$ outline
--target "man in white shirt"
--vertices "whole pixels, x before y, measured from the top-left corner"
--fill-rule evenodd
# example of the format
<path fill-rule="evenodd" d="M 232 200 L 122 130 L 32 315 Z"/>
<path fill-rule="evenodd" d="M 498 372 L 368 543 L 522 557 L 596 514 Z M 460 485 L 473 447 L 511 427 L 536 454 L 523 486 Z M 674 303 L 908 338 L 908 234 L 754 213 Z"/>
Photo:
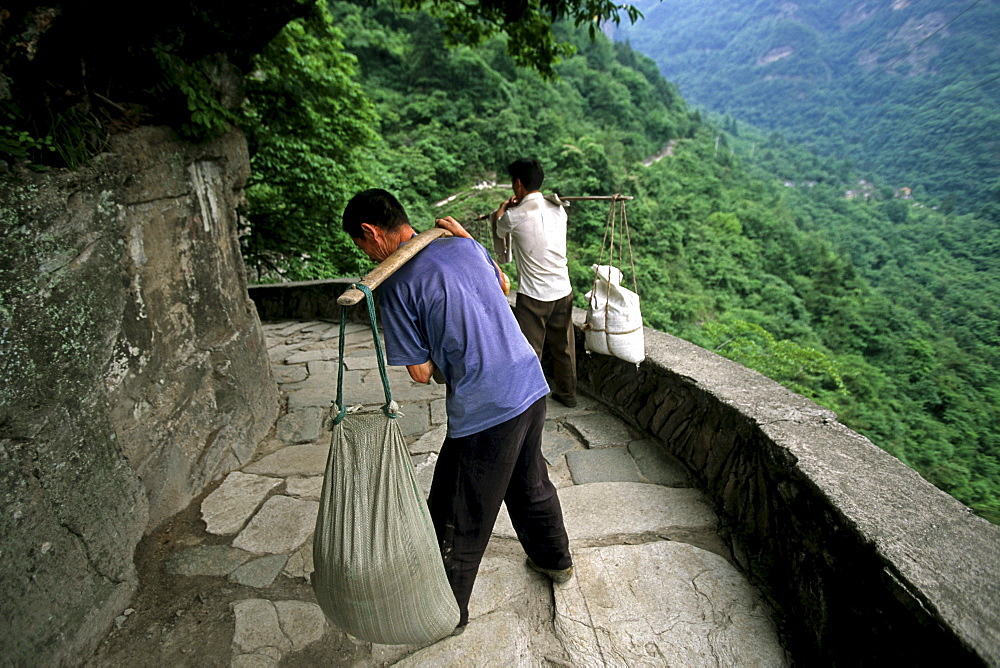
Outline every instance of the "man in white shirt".
<path fill-rule="evenodd" d="M 550 353 L 553 363 L 552 398 L 570 407 L 576 406 L 576 384 L 575 337 L 572 321 L 572 289 L 567 268 L 566 248 L 567 214 L 556 197 L 546 198 L 540 192 L 544 174 L 539 160 L 519 159 L 509 165 L 508 170 L 512 180 L 513 197 L 503 202 L 493 216 L 496 237 L 509 237 L 514 261 L 517 267 L 519 284 L 514 311 L 515 319 L 540 360 L 544 349 Z"/>

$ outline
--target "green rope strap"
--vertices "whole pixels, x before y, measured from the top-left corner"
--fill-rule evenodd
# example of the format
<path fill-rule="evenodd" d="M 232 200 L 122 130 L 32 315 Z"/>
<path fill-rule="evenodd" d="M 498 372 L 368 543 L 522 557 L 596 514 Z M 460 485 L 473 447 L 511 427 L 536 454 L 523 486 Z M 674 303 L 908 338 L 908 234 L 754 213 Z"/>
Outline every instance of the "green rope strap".
<path fill-rule="evenodd" d="M 377 328 L 373 294 L 370 288 L 362 283 L 357 283 L 350 286 L 359 290 L 364 294 L 377 357 L 379 371 L 384 391 L 386 402 L 382 407 L 383 412 L 390 418 L 398 418 L 398 407 L 392 399 L 386 367 L 386 363 L 382 343 L 379 337 Z M 347 306 L 342 306 L 340 318 L 339 356 L 337 395 L 336 404 L 339 414 L 331 421 L 335 425 L 342 421 L 346 414 L 346 407 L 343 401 L 344 343 L 346 330 Z"/>

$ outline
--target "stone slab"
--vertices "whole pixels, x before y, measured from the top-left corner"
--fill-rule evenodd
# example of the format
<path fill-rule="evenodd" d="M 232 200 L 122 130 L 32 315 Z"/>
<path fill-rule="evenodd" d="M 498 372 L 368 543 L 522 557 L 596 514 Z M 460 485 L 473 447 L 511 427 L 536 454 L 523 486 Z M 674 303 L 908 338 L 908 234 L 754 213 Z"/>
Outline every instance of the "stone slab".
<path fill-rule="evenodd" d="M 284 575 L 291 578 L 301 578 L 311 582 L 311 575 L 315 569 L 313 558 L 313 536 L 310 536 L 302 546 L 291 555 L 283 570 Z"/>
<path fill-rule="evenodd" d="M 253 653 L 239 654 L 234 654 L 228 668 L 279 668 L 282 653 L 275 648 L 262 648 Z"/>
<path fill-rule="evenodd" d="M 336 361 L 314 360 L 306 363 L 306 368 L 308 372 L 307 376 L 328 375 L 336 376 L 339 372 L 338 364 Z"/>
<path fill-rule="evenodd" d="M 546 421 L 543 431 L 542 448 L 542 454 L 550 466 L 556 465 L 567 452 L 585 447 L 581 441 L 567 428 L 561 423 L 553 421 Z"/>
<path fill-rule="evenodd" d="M 286 495 L 293 496 L 299 498 L 315 500 L 319 500 L 321 495 L 324 477 L 322 476 L 311 476 L 309 477 L 291 477 L 286 480 Z"/>
<path fill-rule="evenodd" d="M 254 556 L 250 553 L 224 545 L 216 546 L 199 546 L 173 554 L 166 560 L 165 567 L 167 572 L 175 575 L 194 576 L 226 576 Z"/>
<path fill-rule="evenodd" d="M 446 424 L 447 418 L 446 399 L 434 399 L 430 404 L 431 416 L 431 424 L 434 425 Z"/>
<path fill-rule="evenodd" d="M 782 666 L 790 664 L 779 642 L 769 609 L 741 574 L 719 556 L 692 546 L 666 540 L 639 545 L 620 545 L 579 550 L 575 552 L 575 578 L 565 585 L 554 587 L 556 611 L 555 629 L 575 666 L 625 666 L 644 665 L 685 666 Z"/>
<path fill-rule="evenodd" d="M 294 410 L 279 418 L 276 424 L 276 434 L 283 443 L 290 444 L 301 444 L 316 441 L 320 436 L 324 410 L 319 406 L 308 406 L 298 410 Z"/>
<path fill-rule="evenodd" d="M 235 583 L 256 588 L 262 588 L 270 586 L 281 572 L 289 559 L 288 555 L 275 554 L 251 560 L 243 564 L 230 573 L 228 579 Z"/>
<path fill-rule="evenodd" d="M 288 392 L 288 396 L 287 407 L 290 412 L 313 406 L 318 407 L 325 410 L 331 407 L 336 397 L 334 385 L 334 392 L 332 393 L 327 389 L 322 389 L 318 388 L 310 390 L 303 390 Z"/>
<path fill-rule="evenodd" d="M 277 610 L 271 601 L 264 599 L 248 599 L 231 604 L 235 620 L 235 629 L 233 639 L 234 654 L 258 654 L 264 649 L 272 648 L 277 651 L 278 657 L 292 649 L 292 644 L 281 628 Z"/>
<path fill-rule="evenodd" d="M 589 448 L 595 448 L 627 445 L 632 439 L 629 430 L 622 421 L 607 413 L 601 412 L 573 415 L 566 418 L 565 424 L 575 431 L 585 445 Z"/>
<path fill-rule="evenodd" d="M 409 451 L 411 455 L 427 454 L 432 452 L 439 453 L 447 434 L 447 425 L 441 425 L 428 431 L 409 446 Z"/>
<path fill-rule="evenodd" d="M 404 382 L 390 382 L 393 399 L 400 403 L 414 403 L 419 402 L 428 404 L 433 401 L 444 397 L 445 391 L 442 386 L 437 386 L 435 383 L 425 384 L 416 383 L 411 380 Z M 375 374 L 377 378 L 376 372 L 367 372 L 370 374 Z"/>
<path fill-rule="evenodd" d="M 295 392 L 310 392 L 323 391 L 328 393 L 331 400 L 336 398 L 337 380 L 337 372 L 335 368 L 331 373 L 310 373 L 305 380 L 283 386 L 282 390 L 291 394 Z M 344 390 L 346 394 L 362 383 L 362 372 L 345 372 L 344 379 Z M 344 399 L 351 399 L 348 395 Z"/>
<path fill-rule="evenodd" d="M 630 442 L 628 449 L 641 473 L 650 483 L 673 487 L 682 487 L 689 486 L 688 475 L 683 465 L 675 458 L 667 453 L 661 443 L 651 439 Z"/>
<path fill-rule="evenodd" d="M 511 612 L 495 612 L 470 623 L 461 635 L 446 638 L 399 661 L 393 665 L 402 668 L 425 668 L 431 666 L 507 666 L 511 667 L 544 665 L 543 657 L 534 657 L 531 647 L 531 626 L 522 618 Z"/>
<path fill-rule="evenodd" d="M 491 555 L 489 550 L 481 563 L 469 604 L 470 621 L 498 611 L 506 610 L 528 619 L 549 616 L 551 603 L 550 582 L 546 577 L 526 568 L 524 556 L 519 552 L 514 556 L 507 554 Z"/>
<path fill-rule="evenodd" d="M 337 360 L 339 357 L 339 351 L 332 348 L 322 348 L 324 349 L 301 351 L 303 352 L 294 353 L 285 359 L 285 364 L 303 364 L 311 361 L 324 360 Z"/>
<path fill-rule="evenodd" d="M 327 628 L 327 620 L 320 606 L 311 602 L 292 600 L 274 601 L 274 604 L 278 617 L 279 625 L 292 644 L 292 651 L 297 651 L 322 638 Z"/>
<path fill-rule="evenodd" d="M 437 453 L 432 452 L 411 457 L 418 483 L 425 497 L 429 495 L 435 468 L 438 457 Z"/>
<path fill-rule="evenodd" d="M 567 487 L 559 490 L 559 498 L 563 510 L 565 525 L 571 541 L 599 542 L 641 536 L 654 535 L 686 541 L 692 537 L 699 541 L 716 536 L 717 519 L 705 496 L 697 490 L 671 488 L 644 483 L 605 482 Z M 516 538 L 506 508 L 502 508 L 493 533 L 504 538 Z"/>
<path fill-rule="evenodd" d="M 233 535 L 239 532 L 271 491 L 281 484 L 281 479 L 236 471 L 229 474 L 220 486 L 205 498 L 201 506 L 201 519 L 205 522 L 207 532 L 218 535 Z"/>
<path fill-rule="evenodd" d="M 411 404 L 400 404 L 400 411 L 402 415 L 398 419 L 401 434 L 405 437 L 423 435 L 430 429 L 429 407 L 427 403 Z"/>
<path fill-rule="evenodd" d="M 311 325 L 313 321 L 286 321 L 283 327 L 273 329 L 272 332 L 273 336 L 284 338 L 290 337 L 294 334 L 307 328 Z"/>
<path fill-rule="evenodd" d="M 318 502 L 279 495 L 270 498 L 232 543 L 234 547 L 256 554 L 290 554 L 303 545 L 314 530 L 319 506 Z"/>
<path fill-rule="evenodd" d="M 297 383 L 305 380 L 308 375 L 307 369 L 301 366 L 272 365 L 272 369 L 276 382 L 280 384 Z"/>
<path fill-rule="evenodd" d="M 581 414 L 604 408 L 599 402 L 589 397 L 578 394 L 577 399 L 577 406 L 570 408 L 553 399 L 550 394 L 546 399 L 546 418 L 549 420 L 555 420 L 560 421 L 571 415 Z"/>
<path fill-rule="evenodd" d="M 292 355 L 299 351 L 299 345 L 279 345 L 268 347 L 268 358 L 271 363 L 273 368 L 284 363 Z"/>
<path fill-rule="evenodd" d="M 312 338 L 316 338 L 332 329 L 339 331 L 339 323 L 334 323 L 318 321 L 311 321 L 308 325 L 300 330 L 301 333 L 310 334 Z"/>
<path fill-rule="evenodd" d="M 566 460 L 574 482 L 579 485 L 590 483 L 609 482 L 641 482 L 639 472 L 635 462 L 625 447 L 610 447 L 606 448 L 573 451 L 566 454 Z"/>
<path fill-rule="evenodd" d="M 377 356 L 373 355 L 359 355 L 347 356 L 345 355 L 344 361 L 346 369 L 351 370 L 370 370 L 378 368 Z"/>
<path fill-rule="evenodd" d="M 287 446 L 243 468 L 245 472 L 281 477 L 324 475 L 330 445 L 326 444 L 314 444 Z"/>

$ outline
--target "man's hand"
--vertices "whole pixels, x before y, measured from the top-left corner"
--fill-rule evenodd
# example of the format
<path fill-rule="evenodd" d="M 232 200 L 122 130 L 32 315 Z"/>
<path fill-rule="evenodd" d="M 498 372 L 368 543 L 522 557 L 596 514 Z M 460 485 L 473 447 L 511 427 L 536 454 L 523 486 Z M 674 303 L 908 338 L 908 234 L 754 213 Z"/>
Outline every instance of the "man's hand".
<path fill-rule="evenodd" d="M 432 360 L 429 360 L 423 364 L 411 365 L 407 365 L 407 370 L 412 379 L 417 383 L 426 384 L 429 382 L 432 377 L 435 370 L 435 366 Z"/>
<path fill-rule="evenodd" d="M 444 217 L 446 218 L 436 220 L 436 226 L 446 230 L 456 237 L 473 238 L 471 234 L 457 221 L 451 216 Z"/>
<path fill-rule="evenodd" d="M 495 213 L 495 218 L 498 219 L 503 216 L 508 208 L 514 207 L 518 205 L 519 201 L 516 196 L 512 196 L 504 201 L 500 206 Z"/>

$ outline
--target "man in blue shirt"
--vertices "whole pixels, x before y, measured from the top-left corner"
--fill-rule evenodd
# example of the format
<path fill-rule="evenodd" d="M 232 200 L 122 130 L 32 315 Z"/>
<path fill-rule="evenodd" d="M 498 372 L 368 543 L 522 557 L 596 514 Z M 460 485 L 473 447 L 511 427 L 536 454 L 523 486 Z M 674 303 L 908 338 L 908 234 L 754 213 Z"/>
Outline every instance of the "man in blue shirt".
<path fill-rule="evenodd" d="M 556 489 L 549 480 L 541 447 L 548 387 L 535 353 L 522 334 L 501 289 L 499 270 L 487 252 L 451 217 L 436 222 L 455 236 L 434 241 L 379 286 L 379 302 L 389 364 L 406 366 L 413 380 L 426 384 L 438 369 L 447 385 L 448 434 L 439 454 L 428 502 L 448 577 L 461 611 L 460 631 L 468 621 L 468 600 L 502 501 L 506 506 L 530 566 L 562 584 L 572 576 L 572 561 Z M 415 235 L 402 206 L 388 191 L 373 189 L 356 194 L 343 213 L 343 229 L 374 262 L 380 262 Z"/>

